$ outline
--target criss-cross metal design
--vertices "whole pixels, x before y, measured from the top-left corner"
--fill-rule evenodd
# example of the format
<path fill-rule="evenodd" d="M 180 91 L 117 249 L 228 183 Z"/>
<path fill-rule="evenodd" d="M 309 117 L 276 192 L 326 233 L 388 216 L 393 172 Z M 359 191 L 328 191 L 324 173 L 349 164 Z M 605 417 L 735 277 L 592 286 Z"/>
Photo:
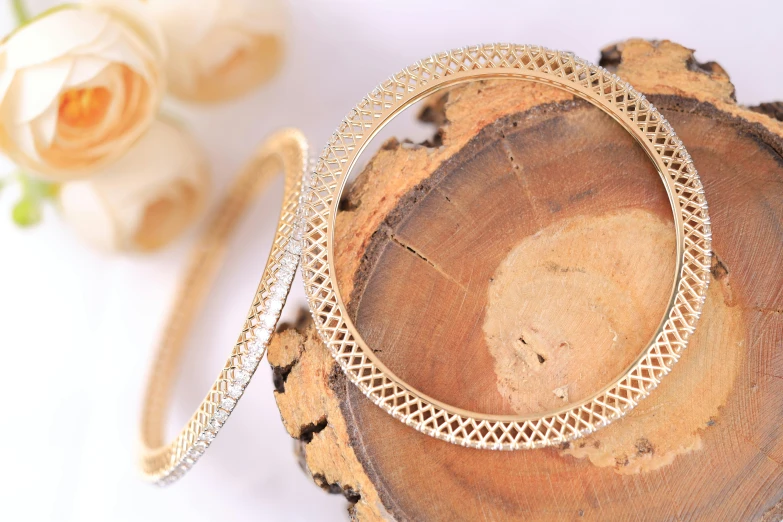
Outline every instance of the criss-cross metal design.
<path fill-rule="evenodd" d="M 527 45 L 495 44 L 467 47 L 433 55 L 398 72 L 362 99 L 340 124 L 320 156 L 303 199 L 302 269 L 306 293 L 319 335 L 348 377 L 376 404 L 401 421 L 428 435 L 464 446 L 504 450 L 542 447 L 569 441 L 589 433 L 621 417 L 649 395 L 678 360 L 696 326 L 706 296 L 711 259 L 711 234 L 705 193 L 690 156 L 669 123 L 647 99 L 619 77 L 568 53 Z M 530 416 L 504 416 L 470 412 L 447 405 L 414 389 L 386 368 L 362 339 L 347 312 L 335 280 L 334 251 L 335 214 L 348 177 L 361 151 L 383 126 L 409 106 L 428 95 L 458 83 L 483 78 L 507 78 L 552 84 L 592 103 L 613 117 L 638 141 L 656 167 L 667 190 L 674 217 L 677 239 L 677 265 L 673 294 L 654 337 L 634 363 L 596 395 L 558 411 Z"/>
<path fill-rule="evenodd" d="M 152 369 L 143 406 L 141 432 L 141 468 L 145 477 L 159 485 L 167 485 L 179 479 L 201 458 L 231 414 L 264 355 L 287 297 L 299 262 L 300 229 L 296 228 L 303 176 L 309 164 L 307 143 L 301 132 L 295 129 L 283 129 L 267 139 L 233 182 L 227 194 L 216 208 L 212 219 L 196 246 L 159 345 Z M 258 287 L 238 338 L 215 382 L 190 419 L 176 436 L 168 442 L 164 435 L 165 420 L 176 371 L 186 353 L 185 342 L 202 304 L 222 263 L 229 239 L 254 201 L 273 178 L 281 172 L 284 176 L 284 194 L 275 236 Z"/>

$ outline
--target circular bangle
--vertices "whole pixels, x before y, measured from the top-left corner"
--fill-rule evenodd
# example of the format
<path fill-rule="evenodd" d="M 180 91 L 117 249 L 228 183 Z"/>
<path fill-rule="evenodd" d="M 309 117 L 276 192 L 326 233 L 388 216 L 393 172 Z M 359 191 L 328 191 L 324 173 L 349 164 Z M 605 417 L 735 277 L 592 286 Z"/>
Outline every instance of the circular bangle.
<path fill-rule="evenodd" d="M 295 237 L 302 230 L 295 227 L 303 177 L 307 169 L 307 143 L 301 131 L 286 129 L 275 134 L 264 143 L 234 181 L 225 197 L 215 210 L 214 217 L 195 248 L 158 349 L 148 384 L 143 410 L 141 428 L 142 449 L 141 466 L 143 474 L 155 483 L 168 484 L 180 478 L 199 459 L 228 418 L 264 355 L 290 289 L 299 260 L 301 241 Z M 253 200 L 281 169 L 285 175 L 283 202 L 273 244 L 259 285 L 239 337 L 225 365 L 209 392 L 191 418 L 173 441 L 166 443 L 164 436 L 164 421 L 175 373 L 183 355 L 184 341 L 222 261 L 229 238 Z"/>
<path fill-rule="evenodd" d="M 700 180 L 691 158 L 672 128 L 651 102 L 616 75 L 565 52 L 554 51 L 535 46 L 496 44 L 466 47 L 430 56 L 394 75 L 371 92 L 348 114 L 323 150 L 303 199 L 305 224 L 303 237 L 302 268 L 307 299 L 319 334 L 345 373 L 373 402 L 400 421 L 428 435 L 463 446 L 502 450 L 537 448 L 564 443 L 590 433 L 624 415 L 655 388 L 679 358 L 695 328 L 706 296 L 711 258 L 711 233 L 706 200 Z M 655 166 L 665 186 L 674 216 L 677 255 L 676 274 L 670 301 L 657 330 L 640 356 L 614 381 L 593 396 L 559 410 L 535 415 L 493 415 L 468 411 L 445 404 L 413 388 L 388 369 L 368 347 L 349 316 L 335 279 L 335 219 L 342 193 L 359 154 L 386 124 L 414 103 L 435 92 L 473 79 L 515 79 L 549 84 L 582 98 L 611 116 L 639 143 Z"/>

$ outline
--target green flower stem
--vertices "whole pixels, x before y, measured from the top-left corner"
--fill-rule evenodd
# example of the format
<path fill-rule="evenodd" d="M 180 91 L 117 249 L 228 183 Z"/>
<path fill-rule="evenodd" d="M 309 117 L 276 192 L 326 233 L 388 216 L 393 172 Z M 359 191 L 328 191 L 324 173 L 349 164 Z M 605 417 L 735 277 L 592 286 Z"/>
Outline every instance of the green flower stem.
<path fill-rule="evenodd" d="M 43 215 L 42 208 L 45 201 L 55 199 L 58 193 L 59 186 L 56 184 L 35 179 L 22 172 L 20 172 L 15 176 L 21 187 L 21 196 L 12 209 L 12 219 L 18 226 L 27 227 L 35 225 L 39 223 Z"/>
<path fill-rule="evenodd" d="M 17 26 L 21 26 L 28 22 L 30 18 L 29 12 L 23 0 L 11 0 L 11 4 L 12 10 L 17 22 Z"/>

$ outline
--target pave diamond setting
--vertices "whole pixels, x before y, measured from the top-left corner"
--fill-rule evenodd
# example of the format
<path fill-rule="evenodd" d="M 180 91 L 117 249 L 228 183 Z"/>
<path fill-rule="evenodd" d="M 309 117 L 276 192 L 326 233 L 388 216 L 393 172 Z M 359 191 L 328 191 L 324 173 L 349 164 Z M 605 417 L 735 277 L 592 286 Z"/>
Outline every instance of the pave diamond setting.
<path fill-rule="evenodd" d="M 275 327 L 278 321 L 297 268 L 299 263 L 298 256 L 287 249 L 281 258 L 278 269 L 274 274 L 275 281 L 270 287 L 269 295 L 264 303 L 264 311 L 260 316 L 258 328 L 253 329 L 246 343 L 246 350 L 232 359 L 242 360 L 233 371 L 233 377 L 226 380 L 227 385 L 223 396 L 217 401 L 219 408 L 213 414 L 206 426 L 199 435 L 196 443 L 170 472 L 159 480 L 159 484 L 167 485 L 177 480 L 194 465 L 207 448 L 214 440 L 236 405 L 237 401 L 241 398 L 269 344 Z M 298 226 L 292 230 L 299 230 Z M 290 243 L 290 237 L 286 243 Z"/>
<path fill-rule="evenodd" d="M 225 391 L 219 399 L 215 401 L 219 406 L 212 415 L 205 427 L 198 436 L 197 441 L 191 449 L 187 451 L 176 467 L 158 481 L 159 485 L 167 485 L 176 481 L 194 465 L 207 448 L 214 440 L 244 392 L 267 349 L 282 310 L 299 262 L 298 256 L 286 251 L 280 260 L 278 271 L 274 272 L 275 281 L 270 287 L 269 295 L 263 306 L 264 311 L 259 318 L 259 327 L 252 330 L 245 344 L 247 349 L 231 358 L 236 361 L 236 367 L 232 366 L 233 376 L 225 380 L 226 386 Z"/>
<path fill-rule="evenodd" d="M 237 178 L 228 195 L 215 214 L 216 219 L 201 241 L 199 248 L 201 256 L 185 280 L 198 280 L 200 267 L 213 246 L 225 240 L 250 201 L 249 196 L 257 192 L 248 188 L 259 186 L 279 172 L 279 161 L 268 161 L 276 155 L 282 160 L 285 173 L 284 199 L 273 244 L 252 306 L 242 332 L 217 380 L 189 422 L 172 443 L 162 447 L 145 447 L 142 463 L 144 474 L 158 485 L 167 485 L 176 481 L 194 465 L 216 437 L 243 394 L 266 351 L 278 322 L 299 265 L 302 233 L 298 219 L 302 180 L 308 169 L 307 147 L 304 137 L 297 130 L 284 130 L 269 139 L 254 158 L 247 169 Z M 186 286 L 178 298 L 178 306 L 182 306 L 189 296 Z"/>

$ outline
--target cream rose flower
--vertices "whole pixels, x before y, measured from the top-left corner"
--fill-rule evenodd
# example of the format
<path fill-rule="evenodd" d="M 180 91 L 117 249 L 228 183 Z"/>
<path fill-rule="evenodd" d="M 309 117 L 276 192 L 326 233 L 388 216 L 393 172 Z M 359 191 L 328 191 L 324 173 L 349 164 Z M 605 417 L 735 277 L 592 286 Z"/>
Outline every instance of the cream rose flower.
<path fill-rule="evenodd" d="M 57 181 L 84 177 L 123 154 L 146 131 L 155 115 L 163 92 L 162 64 L 165 58 L 163 38 L 157 25 L 140 3 L 91 1 L 79 6 L 66 6 L 53 9 L 15 31 L 0 44 L 0 149 L 23 169 Z"/>
<path fill-rule="evenodd" d="M 181 99 L 200 102 L 211 102 L 225 100 L 241 96 L 267 80 L 277 71 L 281 62 L 283 47 L 284 14 L 280 0 L 199 0 L 197 9 L 190 0 L 150 0 L 149 5 L 159 22 L 167 39 L 169 54 L 166 68 L 170 92 Z"/>
<path fill-rule="evenodd" d="M 210 185 L 210 177 L 206 158 L 197 143 L 178 126 L 158 119 L 127 154 L 92 178 L 64 183 L 60 192 L 60 203 L 65 221 L 90 242 L 108 250 L 127 250 L 146 251 L 159 248 L 178 236 L 194 221 L 205 205 Z"/>

